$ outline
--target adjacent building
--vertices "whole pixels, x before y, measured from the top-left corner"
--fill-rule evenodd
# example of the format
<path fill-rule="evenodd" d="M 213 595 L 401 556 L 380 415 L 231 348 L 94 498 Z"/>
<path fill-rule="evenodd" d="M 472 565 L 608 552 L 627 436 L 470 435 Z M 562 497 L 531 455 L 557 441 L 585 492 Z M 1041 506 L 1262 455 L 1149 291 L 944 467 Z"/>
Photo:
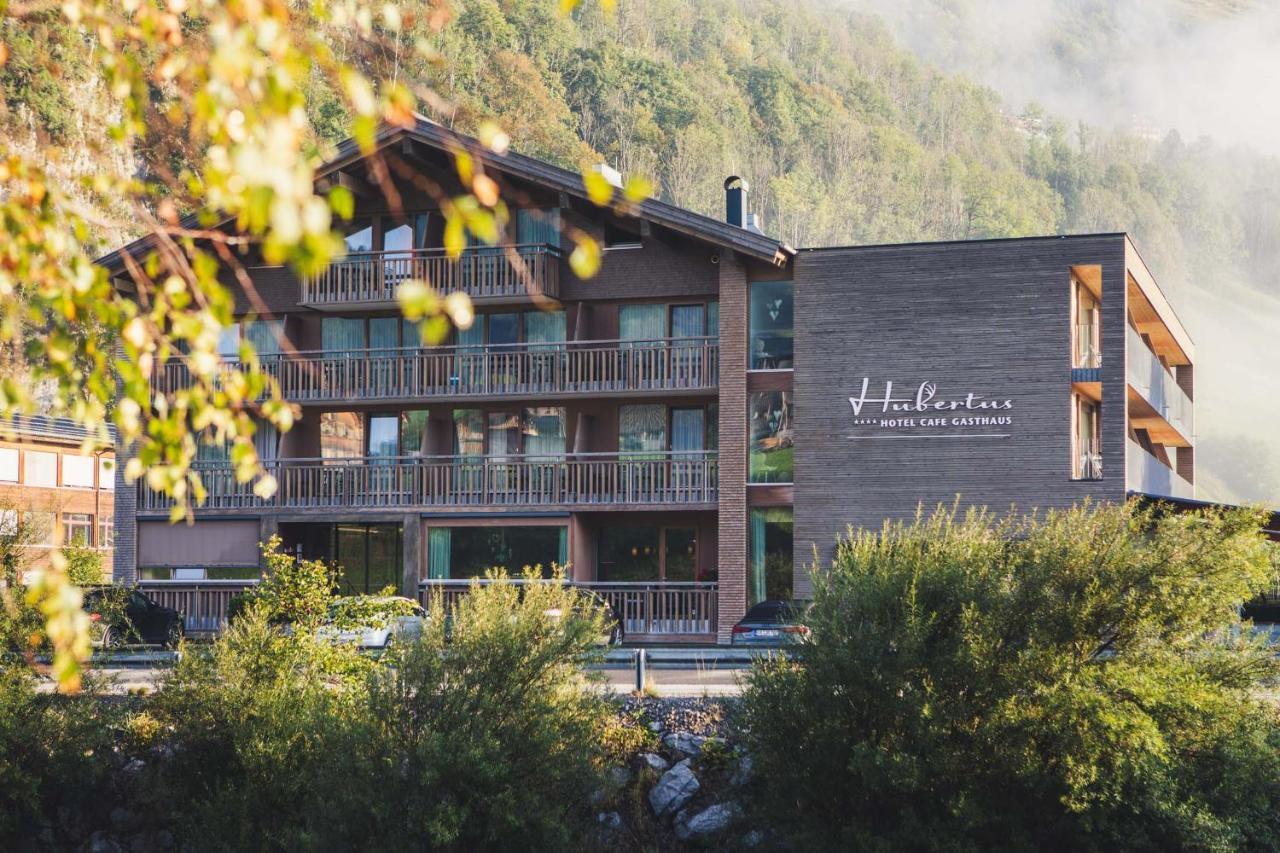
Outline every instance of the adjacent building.
<path fill-rule="evenodd" d="M 64 546 L 78 545 L 101 551 L 105 575 L 110 572 L 113 563 L 115 474 L 112 448 L 84 449 L 88 433 L 73 420 L 41 417 L 18 417 L 0 421 L 0 535 L 11 536 L 24 526 L 25 570 L 29 573 L 44 570 L 53 551 Z"/>
<path fill-rule="evenodd" d="M 225 333 L 224 352 L 234 354 L 242 337 L 251 340 L 303 416 L 287 435 L 261 429 L 257 449 L 280 487 L 267 501 L 237 483 L 220 448 L 208 447 L 198 467 L 210 495 L 191 526 L 167 524 L 168 501 L 142 486 L 118 486 L 116 576 L 164 592 L 237 584 L 258 571 L 258 543 L 276 533 L 297 553 L 338 561 L 349 591 L 452 589 L 493 566 L 568 565 L 573 580 L 613 599 L 633 639 L 721 642 L 753 601 L 808 594 L 809 572 L 850 525 L 875 525 L 942 502 L 1042 509 L 1136 494 L 1194 497 L 1193 343 L 1124 234 L 797 250 L 764 234 L 750 216 L 746 181 L 727 179 L 724 222 L 656 201 L 604 210 L 588 202 L 577 175 L 525 156 L 483 154 L 471 140 L 425 122 L 379 135 L 380 154 L 394 163 L 396 209 L 354 146 L 344 146 L 319 180 L 357 193 L 357 215 L 344 226 L 348 255 L 312 280 L 246 255 L 244 261 L 269 317 L 239 293 L 240 322 Z M 514 209 L 499 245 L 468 248 L 459 260 L 446 257 L 435 187 L 452 193 L 452 150 L 459 145 L 481 158 Z M 471 294 L 477 313 L 475 323 L 429 348 L 397 311 L 396 287 L 411 276 Z M 606 249 L 600 275 L 580 281 L 567 263 L 565 232 L 591 233 Z M 121 254 L 146 255 L 144 241 L 102 259 L 128 291 Z M 186 381 L 181 364 L 155 377 L 160 392 Z"/>

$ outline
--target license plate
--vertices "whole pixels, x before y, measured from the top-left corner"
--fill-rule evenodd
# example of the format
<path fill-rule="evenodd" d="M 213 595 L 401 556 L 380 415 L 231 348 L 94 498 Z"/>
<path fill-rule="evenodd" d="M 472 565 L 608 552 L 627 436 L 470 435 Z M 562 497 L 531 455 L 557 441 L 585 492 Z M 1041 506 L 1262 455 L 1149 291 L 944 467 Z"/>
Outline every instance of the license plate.
<path fill-rule="evenodd" d="M 759 629 L 755 631 L 755 636 L 766 638 L 775 638 L 780 636 L 780 631 L 773 629 Z"/>

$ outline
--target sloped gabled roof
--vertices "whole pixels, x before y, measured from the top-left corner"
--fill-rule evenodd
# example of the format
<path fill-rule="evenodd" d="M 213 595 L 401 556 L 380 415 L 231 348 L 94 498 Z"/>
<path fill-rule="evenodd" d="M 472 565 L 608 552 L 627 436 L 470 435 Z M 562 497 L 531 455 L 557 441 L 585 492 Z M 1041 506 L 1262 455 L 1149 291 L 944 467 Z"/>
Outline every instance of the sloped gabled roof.
<path fill-rule="evenodd" d="M 405 128 L 383 125 L 377 133 L 375 147 L 381 149 L 408 139 L 441 151 L 463 148 L 488 169 L 582 199 L 588 199 L 581 175 L 535 158 L 509 151 L 503 154 L 493 153 L 474 138 L 446 128 L 426 118 L 418 117 L 415 127 Z M 637 216 L 696 240 L 735 251 L 765 262 L 782 265 L 795 255 L 795 250 L 783 241 L 651 198 L 633 207 Z M 316 171 L 316 178 L 320 179 L 349 167 L 365 156 L 354 139 L 349 138 L 338 145 L 335 156 Z M 123 266 L 122 257 L 126 252 L 138 257 L 154 245 L 154 235 L 147 235 L 98 259 L 97 263 L 115 271 Z M 193 227 L 198 224 L 194 215 L 183 219 L 183 227 Z"/>

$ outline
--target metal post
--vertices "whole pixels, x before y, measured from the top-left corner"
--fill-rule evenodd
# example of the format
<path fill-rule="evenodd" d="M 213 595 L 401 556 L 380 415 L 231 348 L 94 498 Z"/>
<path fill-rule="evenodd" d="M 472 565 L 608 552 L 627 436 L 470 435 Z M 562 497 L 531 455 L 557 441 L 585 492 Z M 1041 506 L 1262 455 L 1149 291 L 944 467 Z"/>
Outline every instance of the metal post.
<path fill-rule="evenodd" d="M 635 692 L 642 693 L 646 687 L 647 652 L 645 648 L 641 648 L 636 651 L 635 660 L 636 664 L 635 677 Z"/>

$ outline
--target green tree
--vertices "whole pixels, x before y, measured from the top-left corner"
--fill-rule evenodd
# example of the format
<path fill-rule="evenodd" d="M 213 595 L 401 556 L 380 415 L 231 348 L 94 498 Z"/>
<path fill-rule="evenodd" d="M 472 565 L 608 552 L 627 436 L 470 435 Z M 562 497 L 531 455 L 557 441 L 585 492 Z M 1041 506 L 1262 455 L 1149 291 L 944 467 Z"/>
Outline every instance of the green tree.
<path fill-rule="evenodd" d="M 1280 838 L 1280 724 L 1275 705 L 1261 696 L 1279 670 L 1273 651 L 1251 637 L 1238 609 L 1276 576 L 1255 512 L 1242 511 L 1175 516 L 1129 505 L 1004 518 L 940 509 L 930 517 L 851 534 L 839 543 L 833 563 L 815 576 L 811 642 L 794 659 L 756 665 L 745 698 L 749 740 L 755 757 L 760 807 L 808 849 L 1088 850 L 1275 849 Z"/>

